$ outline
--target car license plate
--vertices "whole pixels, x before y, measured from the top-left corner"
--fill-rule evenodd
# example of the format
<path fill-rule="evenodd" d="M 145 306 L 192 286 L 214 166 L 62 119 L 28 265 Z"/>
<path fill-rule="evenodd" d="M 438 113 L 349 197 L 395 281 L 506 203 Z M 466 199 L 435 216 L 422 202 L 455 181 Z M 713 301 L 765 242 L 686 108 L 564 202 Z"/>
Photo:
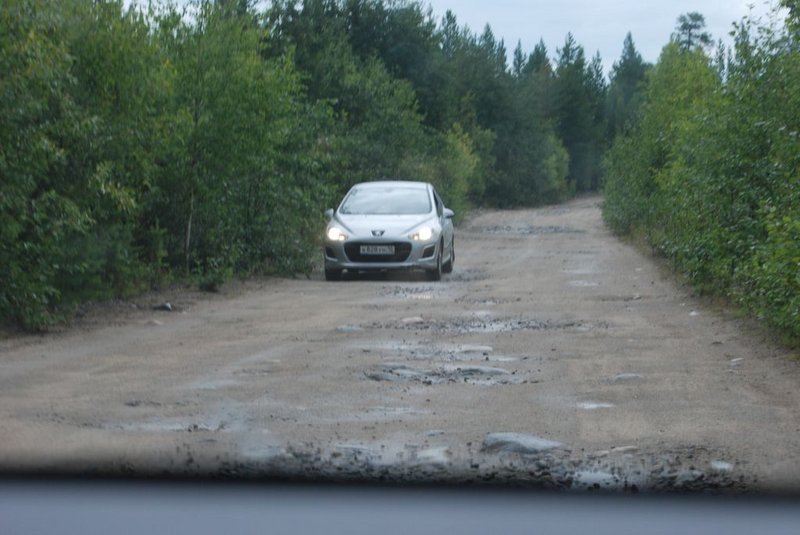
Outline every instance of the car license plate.
<path fill-rule="evenodd" d="M 363 255 L 395 255 L 395 245 L 360 245 L 360 253 Z"/>

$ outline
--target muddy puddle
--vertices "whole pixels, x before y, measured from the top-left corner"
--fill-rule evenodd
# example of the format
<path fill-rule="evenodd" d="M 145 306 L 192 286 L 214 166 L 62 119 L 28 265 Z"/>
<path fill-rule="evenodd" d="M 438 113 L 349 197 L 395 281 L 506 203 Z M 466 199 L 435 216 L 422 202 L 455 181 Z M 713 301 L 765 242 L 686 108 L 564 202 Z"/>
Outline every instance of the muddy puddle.
<path fill-rule="evenodd" d="M 486 234 L 511 235 L 541 235 L 564 234 L 574 234 L 585 233 L 585 231 L 563 226 L 555 225 L 538 226 L 526 225 L 496 225 L 494 226 L 472 227 L 466 230 L 470 232 Z"/>
<path fill-rule="evenodd" d="M 485 280 L 489 278 L 484 270 L 476 268 L 472 268 L 462 269 L 458 268 L 452 273 L 445 276 L 444 280 L 447 282 L 472 282 Z"/>
<path fill-rule="evenodd" d="M 614 404 L 605 402 L 589 401 L 578 402 L 576 407 L 582 410 L 591 411 L 595 410 L 604 409 L 614 408 L 615 406 Z"/>
<path fill-rule="evenodd" d="M 455 344 L 439 343 L 428 340 L 417 343 L 403 342 L 391 342 L 381 345 L 376 348 L 362 348 L 362 351 L 369 352 L 375 350 L 383 354 L 391 354 L 408 361 L 460 362 L 480 362 L 509 363 L 525 361 L 540 361 L 544 358 L 531 355 L 509 355 L 495 352 L 492 346 L 477 344 Z"/>
<path fill-rule="evenodd" d="M 442 443 L 446 435 L 428 435 L 419 443 L 336 442 L 323 447 L 288 445 L 261 458 L 251 458 L 237 466 L 240 473 L 268 473 L 273 476 L 297 479 L 310 478 L 316 481 L 362 481 L 426 484 L 500 485 L 573 491 L 642 492 L 704 492 L 713 494 L 745 492 L 753 480 L 738 471 L 736 463 L 726 459 L 725 453 L 694 446 L 682 446 L 666 451 L 657 449 L 643 450 L 636 446 L 623 446 L 595 452 L 574 452 L 566 445 L 544 438 L 513 433 L 488 433 L 484 440 L 455 445 Z"/>
<path fill-rule="evenodd" d="M 149 433 L 178 432 L 201 433 L 244 431 L 244 428 L 240 425 L 236 425 L 233 421 L 229 421 L 222 419 L 216 419 L 200 418 L 196 419 L 188 418 L 156 418 L 140 421 L 119 422 L 102 426 L 105 428 L 126 431 Z"/>
<path fill-rule="evenodd" d="M 250 430 L 250 425 L 243 416 L 242 408 L 239 404 L 229 401 L 213 408 L 207 407 L 202 412 L 198 412 L 191 402 L 187 401 L 165 404 L 146 400 L 134 399 L 123 403 L 126 408 L 125 417 L 102 423 L 100 427 L 107 429 L 144 433 L 240 433 Z M 167 410 L 184 413 L 180 415 L 168 416 L 163 413 Z"/>
<path fill-rule="evenodd" d="M 573 280 L 568 282 L 568 286 L 579 288 L 587 288 L 598 287 L 599 283 L 594 281 L 582 280 Z"/>
<path fill-rule="evenodd" d="M 386 286 L 382 287 L 379 293 L 382 297 L 391 297 L 419 301 L 424 301 L 431 300 L 442 295 L 444 291 L 442 287 L 426 286 L 415 286 L 398 285 L 394 286 Z"/>
<path fill-rule="evenodd" d="M 607 322 L 597 321 L 569 320 L 510 318 L 496 318 L 476 316 L 477 317 L 437 320 L 426 320 L 422 318 L 413 318 L 420 321 L 410 321 L 409 317 L 393 323 L 375 323 L 369 327 L 379 329 L 395 329 L 425 331 L 453 334 L 485 334 L 521 331 L 568 330 L 575 330 L 580 332 L 610 328 Z"/>
<path fill-rule="evenodd" d="M 628 295 L 603 295 L 595 297 L 592 299 L 601 302 L 621 302 L 626 303 L 644 300 L 652 299 L 652 296 L 644 296 L 640 294 L 632 294 Z"/>
<path fill-rule="evenodd" d="M 491 297 L 481 298 L 469 295 L 456 298 L 455 301 L 458 304 L 465 304 L 487 306 L 494 306 L 512 303 L 522 302 L 522 297 L 507 299 Z"/>
<path fill-rule="evenodd" d="M 487 386 L 528 383 L 527 374 L 498 367 L 463 364 L 447 364 L 431 367 L 412 366 L 402 363 L 385 363 L 375 366 L 363 373 L 366 378 L 375 381 L 398 382 L 414 382 L 429 385 L 435 385 L 452 383 L 461 384 L 483 385 Z"/>

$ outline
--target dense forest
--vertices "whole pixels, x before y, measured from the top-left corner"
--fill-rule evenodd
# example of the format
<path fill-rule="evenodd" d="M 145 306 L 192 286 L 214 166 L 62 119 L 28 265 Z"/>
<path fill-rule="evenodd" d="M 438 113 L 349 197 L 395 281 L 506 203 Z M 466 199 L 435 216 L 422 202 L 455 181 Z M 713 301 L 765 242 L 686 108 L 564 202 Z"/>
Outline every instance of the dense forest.
<path fill-rule="evenodd" d="M 639 113 L 630 130 L 617 137 L 605 160 L 605 219 L 615 232 L 641 237 L 701 290 L 731 298 L 755 315 L 768 321 L 794 340 L 800 340 L 800 2 L 787 0 L 767 23 L 745 19 L 735 25 L 733 50 L 719 46 L 709 55 L 711 40 L 701 26 L 684 19 L 686 31 L 664 48 L 657 63 L 648 74 Z"/>
<path fill-rule="evenodd" d="M 798 334 L 800 218 L 798 207 L 798 14 L 793 0 L 787 25 L 766 27 L 745 20 L 737 26 L 735 51 L 712 43 L 697 12 L 681 16 L 672 40 L 655 66 L 644 63 L 630 34 L 620 41 L 622 53 L 607 77 L 599 55 L 589 56 L 571 33 L 551 52 L 542 41 L 531 51 L 509 50 L 488 25 L 476 34 L 449 11 L 438 21 L 425 2 L 406 0 L 208 0 L 136 3 L 102 0 L 4 0 L 0 24 L 0 318 L 36 330 L 67 317 L 81 301 L 126 296 L 176 280 L 190 280 L 209 290 L 235 275 L 310 272 L 318 261 L 322 215 L 353 183 L 386 177 L 431 181 L 460 215 L 473 206 L 517 207 L 556 202 L 585 191 L 606 190 L 605 217 L 614 231 L 642 236 L 696 281 L 728 294 Z"/>
<path fill-rule="evenodd" d="M 353 183 L 387 177 L 433 182 L 458 213 L 474 205 L 516 206 L 558 201 L 578 191 L 598 188 L 600 159 L 607 144 L 606 97 L 609 90 L 598 56 L 590 61 L 571 34 L 552 56 L 542 42 L 529 54 L 516 47 L 510 67 L 506 45 L 487 26 L 479 36 L 460 24 L 453 12 L 435 21 L 429 8 L 420 2 L 371 0 L 278 0 L 256 9 L 249 1 L 125 4 L 121 1 L 50 0 L 6 0 L 0 14 L 0 266 L 0 317 L 36 329 L 63 318 L 81 301 L 123 296 L 181 278 L 211 289 L 235 274 L 309 272 L 317 261 L 323 212 Z M 614 113 L 623 118 L 628 97 L 625 89 L 615 98 Z M 630 39 L 628 54 L 641 62 Z"/>

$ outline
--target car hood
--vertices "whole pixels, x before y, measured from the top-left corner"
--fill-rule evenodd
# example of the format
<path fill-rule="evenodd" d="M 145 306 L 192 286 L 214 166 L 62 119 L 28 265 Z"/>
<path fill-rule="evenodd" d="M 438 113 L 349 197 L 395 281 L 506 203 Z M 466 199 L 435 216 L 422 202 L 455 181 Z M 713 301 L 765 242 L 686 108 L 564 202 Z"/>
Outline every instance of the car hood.
<path fill-rule="evenodd" d="M 415 215 L 346 215 L 337 213 L 333 219 L 343 226 L 345 230 L 353 236 L 372 236 L 372 231 L 384 231 L 385 236 L 395 236 L 408 234 L 421 224 L 428 222 L 433 226 L 435 222 L 435 218 L 431 214 Z"/>

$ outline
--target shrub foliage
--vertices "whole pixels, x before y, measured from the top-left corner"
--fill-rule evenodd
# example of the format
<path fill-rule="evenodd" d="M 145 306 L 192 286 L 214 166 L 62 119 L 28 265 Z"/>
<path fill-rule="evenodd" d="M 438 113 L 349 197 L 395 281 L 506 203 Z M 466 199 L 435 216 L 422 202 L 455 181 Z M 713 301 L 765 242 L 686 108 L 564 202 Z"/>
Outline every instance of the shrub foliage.
<path fill-rule="evenodd" d="M 727 60 L 710 60 L 702 47 L 684 48 L 676 41 L 667 46 L 647 78 L 647 87 L 638 122 L 628 135 L 619 136 L 605 159 L 605 219 L 617 233 L 639 233 L 702 289 L 732 297 L 794 338 L 800 337 L 800 43 L 795 9 L 785 25 L 763 24 L 747 19 L 735 25 L 735 51 Z"/>

